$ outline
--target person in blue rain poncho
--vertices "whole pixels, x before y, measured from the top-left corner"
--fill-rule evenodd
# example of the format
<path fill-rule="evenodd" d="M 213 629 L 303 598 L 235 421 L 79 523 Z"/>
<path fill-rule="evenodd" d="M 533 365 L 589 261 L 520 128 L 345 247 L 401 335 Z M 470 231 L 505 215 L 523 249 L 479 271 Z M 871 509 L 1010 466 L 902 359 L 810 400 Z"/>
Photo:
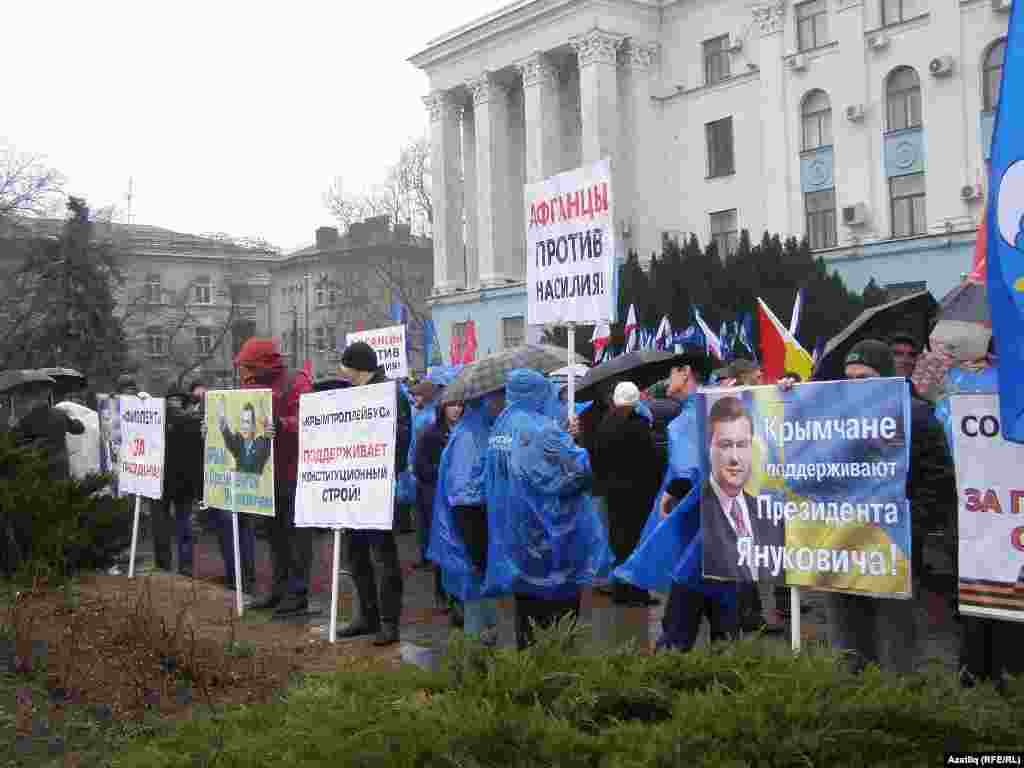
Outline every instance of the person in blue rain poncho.
<path fill-rule="evenodd" d="M 490 645 L 496 641 L 497 613 L 496 600 L 483 596 L 483 584 L 487 554 L 487 517 L 483 484 L 483 462 L 492 425 L 504 407 L 504 392 L 498 392 L 466 403 L 463 416 L 452 431 L 440 462 L 428 557 L 441 568 L 443 586 L 446 592 L 463 602 L 464 632 Z"/>
<path fill-rule="evenodd" d="M 660 649 L 690 650 L 696 641 L 701 621 L 706 615 L 710 623 L 713 642 L 735 636 L 738 628 L 736 584 L 704 581 L 702 574 L 703 539 L 700 524 L 700 504 L 703 475 L 699 441 L 696 394 L 710 372 L 710 359 L 696 352 L 682 358 L 680 365 L 673 367 L 667 393 L 682 403 L 680 413 L 668 426 L 669 464 L 639 544 L 629 559 L 613 573 L 614 577 L 644 589 L 670 593 L 662 624 L 663 632 L 656 645 Z"/>
<path fill-rule="evenodd" d="M 580 590 L 614 562 L 606 533 L 587 490 L 592 472 L 587 452 L 574 444 L 572 436 L 545 414 L 554 412 L 550 401 L 555 390 L 540 373 L 519 368 L 509 373 L 506 388 L 507 406 L 493 426 L 482 469 L 488 520 L 488 541 L 484 594 L 515 596 L 517 644 L 521 650 L 532 642 L 534 626 L 549 626 L 566 616 L 579 614 Z"/>

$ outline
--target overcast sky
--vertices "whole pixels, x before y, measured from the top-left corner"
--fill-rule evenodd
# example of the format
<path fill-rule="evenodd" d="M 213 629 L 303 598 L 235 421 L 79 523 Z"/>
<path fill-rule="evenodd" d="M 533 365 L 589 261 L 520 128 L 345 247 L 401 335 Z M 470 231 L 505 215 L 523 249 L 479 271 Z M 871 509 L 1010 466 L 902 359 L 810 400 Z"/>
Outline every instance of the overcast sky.
<path fill-rule="evenodd" d="M 107 0 L 8 0 L 3 13 L 5 66 L 0 135 L 19 150 L 45 154 L 50 164 L 67 176 L 69 193 L 85 196 L 93 207 L 126 204 L 129 177 L 135 178 L 132 221 L 195 233 L 221 231 L 236 236 L 260 236 L 286 249 L 311 241 L 315 227 L 333 223 L 321 199 L 335 177 L 342 177 L 345 193 L 362 191 L 381 181 L 405 141 L 426 132 L 428 120 L 421 98 L 427 91 L 426 76 L 405 61 L 431 39 L 505 5 L 511 0 L 288 0 L 181 0 L 171 3 Z"/>

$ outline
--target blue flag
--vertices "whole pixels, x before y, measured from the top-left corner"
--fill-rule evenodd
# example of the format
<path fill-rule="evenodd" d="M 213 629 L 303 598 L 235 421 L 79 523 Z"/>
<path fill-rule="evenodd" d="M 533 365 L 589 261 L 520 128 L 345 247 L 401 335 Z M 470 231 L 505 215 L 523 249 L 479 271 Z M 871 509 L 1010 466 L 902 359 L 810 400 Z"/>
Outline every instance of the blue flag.
<path fill-rule="evenodd" d="M 1012 6 L 1000 94 L 991 147 L 990 193 L 988 197 L 987 288 L 993 327 L 999 358 L 999 388 L 1002 430 L 1005 439 L 1024 443 L 1024 36 L 1024 3 L 1017 2 Z"/>

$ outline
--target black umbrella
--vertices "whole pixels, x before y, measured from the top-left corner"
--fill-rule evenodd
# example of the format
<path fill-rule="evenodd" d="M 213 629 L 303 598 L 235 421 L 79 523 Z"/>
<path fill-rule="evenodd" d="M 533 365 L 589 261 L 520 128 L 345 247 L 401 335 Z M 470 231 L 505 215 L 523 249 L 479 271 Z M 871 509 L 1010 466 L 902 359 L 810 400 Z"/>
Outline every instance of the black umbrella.
<path fill-rule="evenodd" d="M 845 378 L 845 359 L 852 347 L 861 340 L 874 339 L 885 341 L 892 335 L 898 333 L 911 333 L 923 342 L 928 336 L 938 305 L 929 291 L 923 290 L 905 296 L 890 302 L 870 308 L 864 311 L 844 330 L 829 341 L 816 367 L 812 378 L 819 381 L 838 380 Z"/>
<path fill-rule="evenodd" d="M 58 367 L 53 368 L 44 368 L 38 369 L 40 373 L 48 376 L 55 381 L 54 393 L 55 397 L 61 398 L 70 392 L 82 389 L 87 385 L 87 377 L 83 374 L 74 369 Z"/>
<path fill-rule="evenodd" d="M 350 388 L 353 385 L 349 381 L 338 378 L 333 378 L 331 379 L 324 379 L 316 381 L 313 386 L 313 392 L 319 392 L 340 389 Z"/>
<path fill-rule="evenodd" d="M 11 370 L 0 372 L 0 395 L 10 395 L 17 394 L 36 387 L 43 386 L 52 387 L 55 383 L 54 379 L 41 371 L 28 369 L 29 370 Z"/>
<path fill-rule="evenodd" d="M 581 401 L 595 400 L 599 393 L 599 385 L 609 385 L 621 380 L 632 381 L 639 389 L 644 389 L 668 377 L 673 367 L 684 365 L 689 365 L 699 370 L 705 379 L 710 375 L 712 366 L 710 358 L 701 350 L 689 349 L 678 353 L 669 351 L 641 350 L 621 355 L 594 367 L 578 382 L 577 399 Z"/>

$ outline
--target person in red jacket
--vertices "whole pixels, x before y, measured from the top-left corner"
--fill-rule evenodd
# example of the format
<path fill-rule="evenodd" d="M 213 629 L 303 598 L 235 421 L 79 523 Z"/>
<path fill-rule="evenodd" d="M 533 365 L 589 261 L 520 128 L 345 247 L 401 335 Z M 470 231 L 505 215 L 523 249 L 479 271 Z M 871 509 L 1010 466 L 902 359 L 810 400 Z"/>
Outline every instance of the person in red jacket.
<path fill-rule="evenodd" d="M 235 360 L 239 370 L 242 388 L 268 388 L 273 390 L 272 424 L 265 431 L 273 440 L 275 515 L 270 522 L 270 543 L 273 578 L 271 593 L 264 599 L 253 604 L 252 609 L 275 609 L 275 616 L 289 616 L 307 611 L 311 567 L 313 555 L 313 528 L 296 528 L 294 521 L 294 501 L 297 481 L 300 395 L 313 391 L 312 382 L 304 371 L 289 372 L 275 342 L 271 339 L 251 338 L 244 343 Z"/>

